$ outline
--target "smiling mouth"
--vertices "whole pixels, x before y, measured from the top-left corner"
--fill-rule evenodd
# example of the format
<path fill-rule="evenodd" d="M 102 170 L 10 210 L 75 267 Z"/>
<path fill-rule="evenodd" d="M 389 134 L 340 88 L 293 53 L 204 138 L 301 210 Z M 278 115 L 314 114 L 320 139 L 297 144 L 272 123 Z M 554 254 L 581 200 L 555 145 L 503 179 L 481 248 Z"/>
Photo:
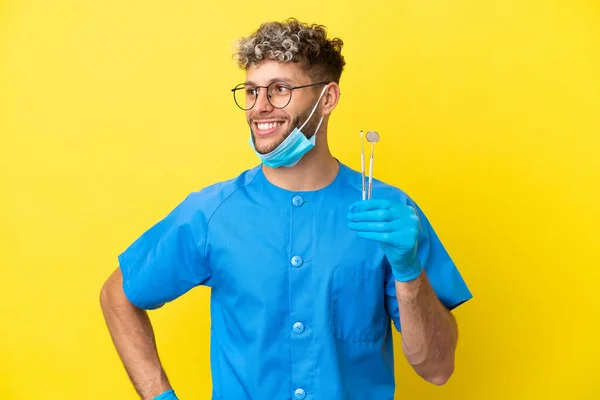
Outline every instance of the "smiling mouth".
<path fill-rule="evenodd" d="M 275 121 L 273 122 L 261 122 L 255 123 L 256 128 L 257 128 L 255 133 L 258 135 L 267 135 L 272 133 L 276 131 L 280 126 L 284 124 L 284 121 Z"/>

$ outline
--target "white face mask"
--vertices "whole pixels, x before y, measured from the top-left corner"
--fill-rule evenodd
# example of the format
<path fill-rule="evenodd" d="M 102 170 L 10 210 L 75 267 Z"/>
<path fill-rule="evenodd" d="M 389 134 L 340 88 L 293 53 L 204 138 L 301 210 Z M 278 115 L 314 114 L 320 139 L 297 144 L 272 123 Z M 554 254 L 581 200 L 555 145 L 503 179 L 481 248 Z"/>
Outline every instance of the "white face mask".
<path fill-rule="evenodd" d="M 322 116 L 314 133 L 310 139 L 307 139 L 302 129 L 313 115 L 328 86 L 325 86 L 310 114 L 308 118 L 300 128 L 296 127 L 284 141 L 273 150 L 266 154 L 261 154 L 257 152 L 251 137 L 249 142 L 255 152 L 264 164 L 270 167 L 275 168 L 283 166 L 286 167 L 291 167 L 297 164 L 304 155 L 315 146 L 316 135 L 323 121 L 324 117 Z"/>

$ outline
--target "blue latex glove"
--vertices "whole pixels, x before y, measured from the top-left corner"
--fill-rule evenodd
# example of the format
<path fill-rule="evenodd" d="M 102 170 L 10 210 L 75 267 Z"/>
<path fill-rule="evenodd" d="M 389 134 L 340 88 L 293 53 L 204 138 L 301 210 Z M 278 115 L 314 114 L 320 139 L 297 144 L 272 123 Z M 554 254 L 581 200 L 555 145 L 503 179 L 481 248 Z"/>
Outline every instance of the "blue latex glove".
<path fill-rule="evenodd" d="M 175 394 L 174 390 L 171 389 L 161 394 L 153 399 L 154 400 L 178 400 L 177 396 Z"/>
<path fill-rule="evenodd" d="M 365 200 L 354 203 L 349 207 L 348 222 L 349 228 L 355 231 L 359 237 L 379 242 L 392 268 L 393 275 L 397 281 L 406 282 L 418 278 L 423 269 L 417 254 L 417 243 L 419 232 L 419 220 L 413 207 L 405 204 L 391 202 L 387 200 Z"/>

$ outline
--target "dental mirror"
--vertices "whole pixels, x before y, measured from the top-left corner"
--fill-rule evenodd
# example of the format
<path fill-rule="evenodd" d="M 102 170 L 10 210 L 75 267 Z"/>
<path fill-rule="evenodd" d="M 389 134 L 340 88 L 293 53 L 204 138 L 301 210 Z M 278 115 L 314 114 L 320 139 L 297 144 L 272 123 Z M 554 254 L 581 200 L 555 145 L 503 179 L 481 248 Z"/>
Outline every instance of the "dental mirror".
<path fill-rule="evenodd" d="M 368 131 L 366 135 L 366 138 L 369 143 L 373 144 L 378 142 L 380 138 L 380 135 L 375 131 Z"/>
<path fill-rule="evenodd" d="M 373 168 L 374 158 L 374 144 L 378 142 L 381 136 L 375 131 L 368 131 L 366 135 L 367 141 L 371 143 L 370 167 L 369 173 L 368 190 L 368 199 L 371 199 L 372 187 Z"/>

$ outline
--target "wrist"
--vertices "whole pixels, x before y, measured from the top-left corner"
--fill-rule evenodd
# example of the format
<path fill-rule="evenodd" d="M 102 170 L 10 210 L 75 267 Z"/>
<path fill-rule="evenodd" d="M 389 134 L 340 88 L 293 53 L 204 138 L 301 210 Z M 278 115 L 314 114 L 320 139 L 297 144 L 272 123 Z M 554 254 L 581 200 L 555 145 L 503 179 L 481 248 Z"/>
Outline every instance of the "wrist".
<path fill-rule="evenodd" d="M 394 277 L 396 281 L 403 282 L 408 282 L 412 281 L 416 279 L 422 274 L 423 268 L 418 257 L 415 257 L 415 260 L 407 266 L 396 266 L 392 265 L 392 272 Z"/>
<path fill-rule="evenodd" d="M 178 400 L 178 399 L 173 389 L 171 389 L 162 393 L 153 399 L 154 400 Z"/>
<path fill-rule="evenodd" d="M 414 305 L 422 301 L 424 296 L 426 296 L 432 292 L 432 289 L 424 272 L 422 271 L 418 278 L 410 281 L 395 281 L 396 296 L 399 303 L 406 305 Z"/>

